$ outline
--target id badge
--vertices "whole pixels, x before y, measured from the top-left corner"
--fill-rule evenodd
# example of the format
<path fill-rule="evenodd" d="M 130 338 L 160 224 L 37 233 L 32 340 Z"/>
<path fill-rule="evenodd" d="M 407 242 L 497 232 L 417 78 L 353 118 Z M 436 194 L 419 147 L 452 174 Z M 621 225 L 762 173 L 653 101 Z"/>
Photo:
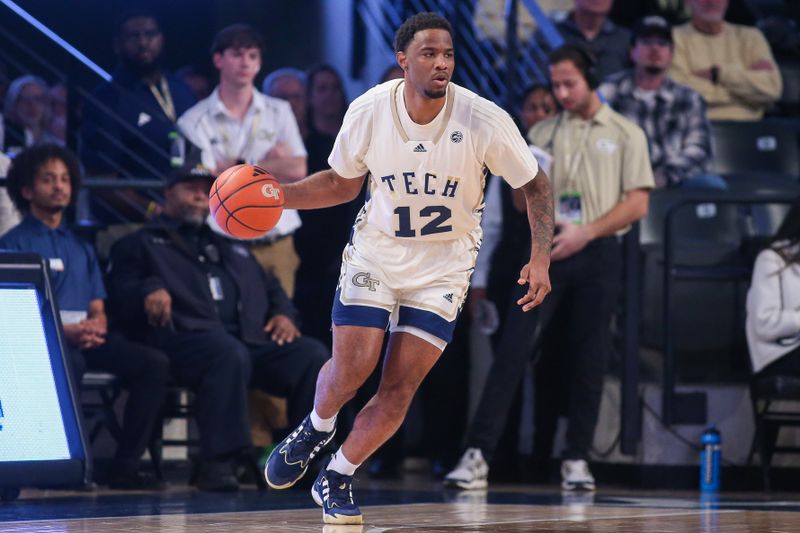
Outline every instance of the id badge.
<path fill-rule="evenodd" d="M 559 216 L 559 220 L 576 224 L 582 224 L 582 209 L 581 194 L 577 192 L 568 192 L 560 195 L 559 198 L 559 208 L 558 212 Z"/>
<path fill-rule="evenodd" d="M 64 261 L 60 258 L 49 258 L 49 266 L 52 272 L 64 272 L 65 268 Z"/>
<path fill-rule="evenodd" d="M 221 281 L 219 277 L 213 276 L 209 276 L 209 286 L 212 297 L 214 301 L 220 301 L 224 299 L 224 295 Z"/>

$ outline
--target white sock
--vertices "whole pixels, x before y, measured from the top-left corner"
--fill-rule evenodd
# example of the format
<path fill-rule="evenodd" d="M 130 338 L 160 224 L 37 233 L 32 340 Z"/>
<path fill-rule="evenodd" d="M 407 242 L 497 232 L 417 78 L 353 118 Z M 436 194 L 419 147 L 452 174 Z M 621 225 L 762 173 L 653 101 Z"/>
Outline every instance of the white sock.
<path fill-rule="evenodd" d="M 353 464 L 347 460 L 342 451 L 341 446 L 333 456 L 326 469 L 331 470 L 344 475 L 352 476 L 360 465 Z"/>
<path fill-rule="evenodd" d="M 335 427 L 335 422 L 337 417 L 336 413 L 333 417 L 325 419 L 322 418 L 317 414 L 316 409 L 313 409 L 310 415 L 311 422 L 315 430 L 322 432 L 331 432 Z"/>

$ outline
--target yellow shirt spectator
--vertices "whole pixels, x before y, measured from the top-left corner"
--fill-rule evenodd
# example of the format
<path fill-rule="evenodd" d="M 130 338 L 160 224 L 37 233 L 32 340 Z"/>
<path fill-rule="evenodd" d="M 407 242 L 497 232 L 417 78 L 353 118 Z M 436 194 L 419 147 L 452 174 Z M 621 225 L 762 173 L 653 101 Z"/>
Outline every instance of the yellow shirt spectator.
<path fill-rule="evenodd" d="M 780 97 L 782 89 L 781 76 L 768 44 L 761 31 L 755 28 L 723 22 L 721 33 L 711 34 L 699 32 L 691 22 L 673 29 L 674 59 L 669 74 L 674 80 L 698 91 L 708 102 L 708 115 L 710 120 L 760 120 L 768 107 Z M 716 67 L 716 74 L 711 73 Z"/>

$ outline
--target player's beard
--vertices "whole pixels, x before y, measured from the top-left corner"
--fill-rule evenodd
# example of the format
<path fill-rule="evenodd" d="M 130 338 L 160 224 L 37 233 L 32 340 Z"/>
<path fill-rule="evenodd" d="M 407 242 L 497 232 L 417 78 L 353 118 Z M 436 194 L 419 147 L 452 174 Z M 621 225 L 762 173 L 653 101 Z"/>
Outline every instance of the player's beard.
<path fill-rule="evenodd" d="M 144 63 L 132 58 L 124 56 L 120 58 L 122 64 L 133 74 L 138 78 L 146 78 L 153 75 L 162 69 L 162 54 L 149 63 Z"/>
<path fill-rule="evenodd" d="M 427 89 L 425 89 L 424 93 L 427 98 L 432 99 L 438 99 L 442 98 L 446 96 L 446 89 L 438 90 L 440 91 L 435 91 Z"/>

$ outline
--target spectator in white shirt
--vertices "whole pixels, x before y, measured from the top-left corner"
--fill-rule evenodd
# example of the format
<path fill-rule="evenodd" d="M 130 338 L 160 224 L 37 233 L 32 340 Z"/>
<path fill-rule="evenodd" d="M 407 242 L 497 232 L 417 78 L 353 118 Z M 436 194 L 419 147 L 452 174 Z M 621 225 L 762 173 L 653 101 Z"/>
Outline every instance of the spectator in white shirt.
<path fill-rule="evenodd" d="M 263 39 L 255 29 L 243 24 L 236 24 L 225 28 L 216 35 L 212 47 L 212 60 L 219 73 L 219 83 L 210 96 L 199 102 L 180 117 L 178 124 L 185 137 L 202 150 L 202 164 L 218 173 L 238 163 L 256 164 L 266 169 L 285 184 L 305 177 L 307 170 L 307 154 L 294 116 L 288 102 L 264 95 L 255 88 L 254 81 L 262 66 Z M 286 292 L 291 296 L 294 291 L 294 279 L 299 263 L 291 234 L 302 224 L 295 210 L 285 210 L 278 224 L 265 238 L 253 243 L 252 251 L 262 266 L 278 278 Z"/>

